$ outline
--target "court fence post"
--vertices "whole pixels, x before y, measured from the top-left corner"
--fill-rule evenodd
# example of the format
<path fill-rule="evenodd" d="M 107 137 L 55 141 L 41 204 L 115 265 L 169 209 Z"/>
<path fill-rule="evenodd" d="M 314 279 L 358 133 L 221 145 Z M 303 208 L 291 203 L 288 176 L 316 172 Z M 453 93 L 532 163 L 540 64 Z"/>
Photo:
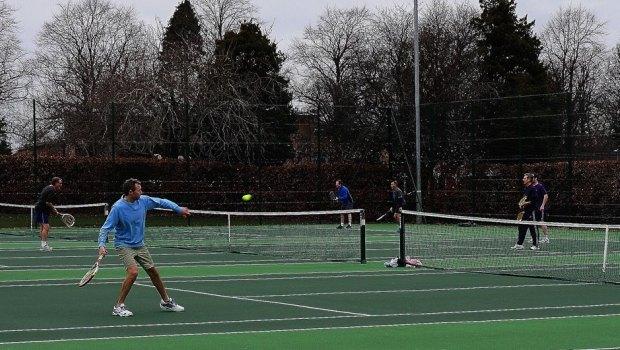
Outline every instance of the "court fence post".
<path fill-rule="evenodd" d="M 406 259 L 405 252 L 405 221 L 404 217 L 406 217 L 402 214 L 402 210 L 401 209 L 399 232 L 399 250 L 398 267 L 405 267 L 405 257 Z"/>
<path fill-rule="evenodd" d="M 361 209 L 360 214 L 360 263 L 365 264 L 366 262 L 366 235 L 365 230 L 366 232 L 365 217 L 365 211 Z"/>
<path fill-rule="evenodd" d="M 606 268 L 608 256 L 608 252 L 609 232 L 609 226 L 607 225 L 605 229 L 604 249 L 603 261 L 602 270 L 604 274 L 606 272 Z M 604 280 L 606 280 L 605 276 L 604 278 L 603 276 Z"/>

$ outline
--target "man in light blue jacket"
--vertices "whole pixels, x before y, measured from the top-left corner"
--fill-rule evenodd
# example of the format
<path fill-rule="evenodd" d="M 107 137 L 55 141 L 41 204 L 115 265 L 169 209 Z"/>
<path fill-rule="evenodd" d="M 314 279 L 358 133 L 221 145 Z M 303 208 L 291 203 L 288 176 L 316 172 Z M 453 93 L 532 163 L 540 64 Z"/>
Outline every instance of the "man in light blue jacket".
<path fill-rule="evenodd" d="M 136 179 L 127 179 L 122 186 L 123 194 L 122 198 L 115 202 L 108 216 L 99 233 L 99 254 L 107 255 L 106 242 L 110 231 L 115 230 L 114 246 L 126 269 L 126 277 L 122 284 L 116 304 L 113 309 L 113 315 L 122 317 L 133 316 L 132 312 L 127 309 L 124 303 L 127 296 L 138 275 L 138 263 L 147 272 L 153 284 L 161 296 L 160 309 L 167 311 L 179 312 L 184 310 L 183 306 L 178 305 L 168 294 L 146 246 L 144 240 L 146 214 L 148 210 L 159 208 L 171 209 L 178 214 L 185 217 L 190 215 L 189 208 L 181 207 L 169 200 L 142 195 L 141 182 Z"/>

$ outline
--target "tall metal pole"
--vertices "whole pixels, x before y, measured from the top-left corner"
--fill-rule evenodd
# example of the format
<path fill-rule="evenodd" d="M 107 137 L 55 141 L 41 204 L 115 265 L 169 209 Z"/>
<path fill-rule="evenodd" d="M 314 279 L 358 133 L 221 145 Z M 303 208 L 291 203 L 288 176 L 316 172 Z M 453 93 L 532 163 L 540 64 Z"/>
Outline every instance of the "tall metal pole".
<path fill-rule="evenodd" d="M 36 101 L 34 98 L 32 102 L 33 114 L 33 167 L 34 183 L 36 183 L 38 176 L 37 154 L 37 138 L 36 117 Z"/>
<path fill-rule="evenodd" d="M 115 102 L 111 102 L 110 115 L 110 126 L 111 134 L 110 132 L 111 140 L 111 149 L 112 161 L 115 162 L 116 154 L 116 131 L 115 127 L 116 107 Z"/>
<path fill-rule="evenodd" d="M 420 114 L 420 95 L 419 78 L 420 74 L 419 65 L 419 36 L 418 13 L 418 0 L 414 0 L 414 63 L 415 75 L 414 79 L 415 97 L 415 115 L 416 141 L 416 191 L 417 195 L 416 206 L 416 211 L 422 211 L 422 195 L 421 172 L 421 137 Z"/>

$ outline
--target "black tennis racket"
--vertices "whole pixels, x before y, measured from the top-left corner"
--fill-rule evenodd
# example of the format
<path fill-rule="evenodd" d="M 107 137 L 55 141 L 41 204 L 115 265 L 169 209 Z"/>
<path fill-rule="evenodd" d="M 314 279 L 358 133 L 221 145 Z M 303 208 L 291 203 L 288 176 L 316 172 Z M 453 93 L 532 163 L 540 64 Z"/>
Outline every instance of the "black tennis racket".
<path fill-rule="evenodd" d="M 330 190 L 329 195 L 330 200 L 334 201 L 338 201 L 338 197 L 336 195 L 332 190 L 331 192 Z"/>
<path fill-rule="evenodd" d="M 391 209 L 385 213 L 375 220 L 378 222 L 382 221 L 383 220 L 387 217 L 393 215 L 393 210 Z"/>

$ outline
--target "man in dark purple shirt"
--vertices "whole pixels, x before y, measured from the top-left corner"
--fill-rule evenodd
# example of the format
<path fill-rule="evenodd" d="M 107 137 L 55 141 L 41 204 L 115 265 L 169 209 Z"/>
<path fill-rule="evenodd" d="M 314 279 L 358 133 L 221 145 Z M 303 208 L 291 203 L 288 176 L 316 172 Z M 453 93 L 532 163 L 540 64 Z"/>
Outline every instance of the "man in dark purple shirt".
<path fill-rule="evenodd" d="M 530 173 L 525 173 L 522 180 L 524 186 L 523 197 L 525 200 L 521 202 L 519 209 L 524 212 L 523 213 L 522 221 L 532 221 L 535 205 L 538 201 L 537 193 L 533 185 L 534 175 Z M 532 243 L 531 250 L 538 250 L 536 231 L 535 225 L 520 224 L 518 227 L 519 234 L 517 243 L 510 249 L 517 250 L 523 250 L 523 245 L 527 231 L 529 228 L 532 239 Z"/>
<path fill-rule="evenodd" d="M 549 198 L 548 193 L 544 185 L 538 181 L 537 177 L 535 174 L 533 184 L 535 190 L 536 190 L 538 199 L 536 204 L 534 208 L 534 217 L 537 222 L 545 222 L 545 208 Z M 549 237 L 548 235 L 549 231 L 547 225 L 541 225 L 540 227 L 543 232 L 543 237 L 538 241 L 541 243 L 549 243 Z"/>

